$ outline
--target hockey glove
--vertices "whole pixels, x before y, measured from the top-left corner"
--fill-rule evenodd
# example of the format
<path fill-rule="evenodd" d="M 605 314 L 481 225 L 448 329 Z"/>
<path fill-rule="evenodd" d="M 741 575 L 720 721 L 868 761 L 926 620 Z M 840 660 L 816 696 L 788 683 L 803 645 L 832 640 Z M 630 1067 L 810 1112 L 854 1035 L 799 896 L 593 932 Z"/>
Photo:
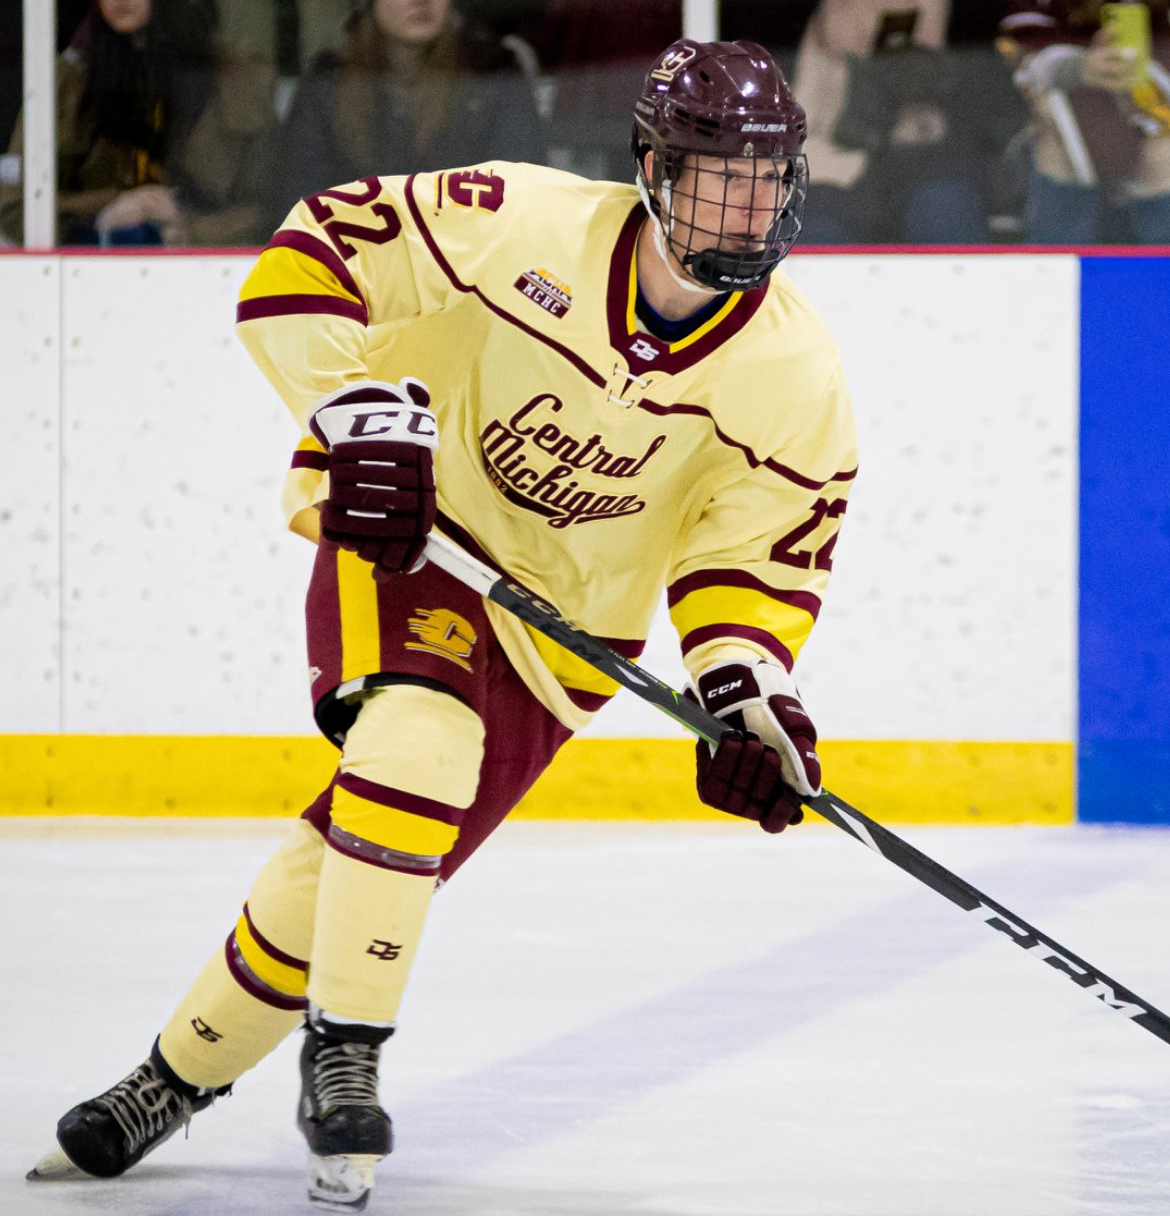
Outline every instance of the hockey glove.
<path fill-rule="evenodd" d="M 740 735 L 725 738 L 706 764 L 700 747 L 700 795 L 704 781 L 704 769 L 713 794 L 723 781 L 754 806 L 763 807 L 768 797 L 767 782 L 772 771 L 778 772 L 780 788 L 774 791 L 779 802 L 768 812 L 773 824 L 783 817 L 786 805 L 789 814 L 776 828 L 761 818 L 765 830 L 779 831 L 790 822 L 797 823 L 804 817 L 799 807 L 799 796 L 815 796 L 821 789 L 821 765 L 816 753 L 817 733 L 799 698 L 795 684 L 786 669 L 776 664 L 760 661 L 751 664 L 739 662 L 720 663 L 699 675 L 698 692 L 704 706 L 717 717 L 736 728 Z M 774 762 L 759 757 L 757 747 L 774 757 Z M 749 797 L 744 792 L 749 786 L 753 792 Z"/>
<path fill-rule="evenodd" d="M 372 564 L 375 577 L 383 581 L 392 574 L 416 571 L 425 563 L 424 546 L 435 518 L 436 502 L 432 452 L 438 447 L 437 425 L 425 384 L 407 377 L 399 385 L 372 381 L 348 385 L 319 402 L 310 419 L 310 429 L 329 454 L 330 494 L 321 509 L 321 535 Z"/>
<path fill-rule="evenodd" d="M 767 833 L 778 833 L 791 824 L 798 823 L 804 818 L 797 797 L 783 781 L 779 754 L 757 739 L 739 734 L 724 736 L 715 749 L 701 739 L 697 745 L 697 788 L 700 799 L 706 804 L 724 812 L 758 822 Z"/>

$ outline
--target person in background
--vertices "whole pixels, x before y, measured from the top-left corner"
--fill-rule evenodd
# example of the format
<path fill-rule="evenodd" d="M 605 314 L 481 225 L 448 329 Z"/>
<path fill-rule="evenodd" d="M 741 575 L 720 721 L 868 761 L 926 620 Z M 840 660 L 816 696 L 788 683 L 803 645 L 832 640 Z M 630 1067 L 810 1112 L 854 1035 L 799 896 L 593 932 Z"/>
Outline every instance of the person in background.
<path fill-rule="evenodd" d="M 1149 63 L 1119 42 L 1119 35 L 1102 22 L 1104 6 L 1097 0 L 1018 0 L 1001 22 L 999 48 L 1015 69 L 1016 82 L 1031 106 L 1032 154 L 1025 217 L 1027 240 L 1039 244 L 1170 243 L 1170 21 L 1165 0 L 1147 4 L 1151 34 Z"/>
<path fill-rule="evenodd" d="M 356 5 L 356 0 L 216 0 L 219 15 L 221 36 L 227 46 L 246 57 L 262 58 L 275 66 L 281 76 L 295 75 L 318 54 L 338 44 L 346 20 Z"/>
<path fill-rule="evenodd" d="M 96 0 L 66 51 L 59 57 L 57 77 L 58 197 L 58 242 L 62 244 L 151 244 L 242 245 L 262 239 L 262 165 L 257 154 L 273 126 L 271 76 L 227 57 L 217 43 L 213 0 Z M 0 225 L 15 239 L 22 229 L 21 187 L 18 180 L 0 187 Z M 23 125 L 18 120 L 9 152 L 18 158 L 23 150 Z"/>
<path fill-rule="evenodd" d="M 372 175 L 391 175 L 496 159 L 544 163 L 545 140 L 530 81 L 515 54 L 488 30 L 453 9 L 449 0 L 369 0 L 349 18 L 340 48 L 317 55 L 299 86 L 280 134 L 272 176 L 277 192 L 270 218 L 274 227 L 299 199 L 337 183 Z"/>
<path fill-rule="evenodd" d="M 921 0 L 915 5 L 897 5 L 888 0 L 822 0 L 806 29 L 798 53 L 793 86 L 805 100 L 809 118 L 810 196 L 816 201 L 806 239 L 811 243 L 852 243 L 971 244 L 987 240 L 990 201 L 995 182 L 993 167 L 1024 120 L 1009 78 L 991 49 L 996 14 L 975 13 L 969 0 Z"/>

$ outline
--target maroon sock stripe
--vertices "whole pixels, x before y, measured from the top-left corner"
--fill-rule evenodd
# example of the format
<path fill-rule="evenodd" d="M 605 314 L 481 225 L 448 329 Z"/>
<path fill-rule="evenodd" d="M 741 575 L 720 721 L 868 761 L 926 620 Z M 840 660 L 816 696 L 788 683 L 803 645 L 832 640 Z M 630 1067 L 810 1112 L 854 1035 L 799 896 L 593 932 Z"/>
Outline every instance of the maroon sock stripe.
<path fill-rule="evenodd" d="M 381 869 L 425 877 L 437 877 L 442 861 L 441 856 L 429 857 L 406 853 L 376 844 L 345 831 L 336 825 L 332 825 L 326 838 L 327 844 L 338 852 Z"/>
<path fill-rule="evenodd" d="M 366 801 L 400 810 L 442 823 L 459 826 L 463 817 L 463 812 L 446 804 L 401 790 L 381 785 L 347 773 L 342 773 L 336 782 L 339 787 Z"/>
<path fill-rule="evenodd" d="M 243 913 L 248 928 L 253 938 L 265 953 L 275 961 L 296 969 L 307 972 L 309 964 L 307 960 L 302 960 L 284 952 L 270 942 L 271 941 L 258 930 L 252 917 L 247 903 L 244 904 Z"/>
<path fill-rule="evenodd" d="M 287 1011 L 302 1012 L 307 1009 L 307 998 L 294 997 L 279 992 L 256 976 L 248 966 L 239 951 L 233 930 L 225 944 L 225 957 L 228 968 L 232 976 L 241 988 L 256 999 L 272 1007 Z"/>

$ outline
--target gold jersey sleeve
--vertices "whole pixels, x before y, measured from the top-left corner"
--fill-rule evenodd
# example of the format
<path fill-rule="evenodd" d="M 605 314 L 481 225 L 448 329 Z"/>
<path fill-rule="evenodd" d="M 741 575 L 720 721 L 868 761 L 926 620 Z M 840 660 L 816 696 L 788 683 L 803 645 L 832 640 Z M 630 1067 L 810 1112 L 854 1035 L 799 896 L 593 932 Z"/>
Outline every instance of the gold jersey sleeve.
<path fill-rule="evenodd" d="M 429 385 L 441 435 L 436 467 L 441 529 L 555 604 L 571 619 L 631 657 L 638 655 L 664 587 L 692 670 L 742 648 L 791 663 L 811 628 L 828 579 L 832 545 L 855 468 L 852 421 L 835 348 L 793 286 L 777 274 L 766 290 L 733 294 L 692 333 L 672 343 L 645 332 L 636 315 L 636 241 L 645 214 L 635 189 L 527 165 L 497 163 L 406 178 L 368 178 L 302 201 L 265 249 L 241 291 L 238 331 L 248 350 L 287 404 L 303 431 L 284 493 L 291 528 L 313 538 L 317 504 L 327 495 L 326 458 L 305 427 L 317 399 L 350 380 L 418 378 Z M 568 726 L 577 730 L 617 687 L 576 658 L 489 604 L 503 647 L 537 696 Z"/>
<path fill-rule="evenodd" d="M 806 414 L 803 426 L 743 477 L 716 490 L 693 528 L 681 540 L 668 587 L 669 612 L 681 639 L 685 663 L 693 677 L 717 661 L 762 657 L 791 669 L 818 616 L 830 577 L 834 549 L 856 471 L 856 450 L 850 403 L 839 364 L 833 366 L 819 393 L 810 385 L 809 396 L 817 405 Z"/>

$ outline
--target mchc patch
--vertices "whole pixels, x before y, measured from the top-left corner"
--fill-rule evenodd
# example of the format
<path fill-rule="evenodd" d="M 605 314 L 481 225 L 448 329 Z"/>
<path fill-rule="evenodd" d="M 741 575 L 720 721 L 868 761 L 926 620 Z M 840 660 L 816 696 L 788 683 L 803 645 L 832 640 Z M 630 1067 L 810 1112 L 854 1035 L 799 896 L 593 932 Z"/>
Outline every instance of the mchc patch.
<path fill-rule="evenodd" d="M 468 672 L 472 671 L 470 657 L 477 640 L 475 631 L 466 619 L 447 609 L 420 609 L 415 610 L 408 623 L 409 631 L 420 640 L 406 643 L 404 648 L 433 654 L 448 659 Z"/>
<path fill-rule="evenodd" d="M 544 268 L 533 268 L 523 273 L 515 282 L 514 287 L 528 298 L 558 319 L 564 315 L 572 306 L 572 293 L 570 285 Z"/>

